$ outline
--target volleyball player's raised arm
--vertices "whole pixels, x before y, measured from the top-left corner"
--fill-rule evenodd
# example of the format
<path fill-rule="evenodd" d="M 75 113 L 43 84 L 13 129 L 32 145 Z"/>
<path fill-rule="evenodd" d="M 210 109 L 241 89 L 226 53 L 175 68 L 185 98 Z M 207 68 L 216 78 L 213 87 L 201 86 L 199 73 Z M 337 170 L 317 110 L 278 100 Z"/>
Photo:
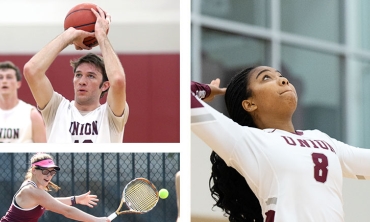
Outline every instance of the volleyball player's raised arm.
<path fill-rule="evenodd" d="M 191 81 L 191 131 L 208 145 L 213 150 L 219 155 L 224 158 L 228 158 L 231 154 L 230 150 L 242 136 L 241 126 L 223 114 L 219 112 L 204 102 L 208 98 L 224 94 L 226 89 L 218 87 L 219 81 L 214 84 L 204 84 Z"/>

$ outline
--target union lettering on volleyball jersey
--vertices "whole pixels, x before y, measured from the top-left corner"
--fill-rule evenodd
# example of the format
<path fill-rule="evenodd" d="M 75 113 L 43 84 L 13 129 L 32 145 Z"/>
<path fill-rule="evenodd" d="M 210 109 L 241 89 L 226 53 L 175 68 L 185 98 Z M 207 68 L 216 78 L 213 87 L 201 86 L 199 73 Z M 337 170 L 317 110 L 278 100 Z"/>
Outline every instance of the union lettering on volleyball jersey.
<path fill-rule="evenodd" d="M 275 129 L 259 129 L 240 125 L 214 109 L 200 99 L 192 91 L 191 130 L 211 148 L 230 166 L 236 169 L 246 180 L 248 184 L 259 200 L 265 221 L 285 222 L 290 221 L 310 222 L 325 221 L 344 221 L 342 194 L 342 184 L 343 176 L 356 179 L 370 179 L 370 150 L 357 148 L 343 143 L 318 130 L 304 130 L 293 133 Z"/>

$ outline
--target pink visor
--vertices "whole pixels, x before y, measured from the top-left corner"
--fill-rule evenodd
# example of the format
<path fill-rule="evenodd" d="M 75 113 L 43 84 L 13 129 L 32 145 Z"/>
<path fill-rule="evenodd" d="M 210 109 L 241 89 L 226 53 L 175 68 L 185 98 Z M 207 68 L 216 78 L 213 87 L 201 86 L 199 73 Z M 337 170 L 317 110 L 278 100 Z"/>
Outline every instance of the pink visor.
<path fill-rule="evenodd" d="M 45 168 L 53 168 L 58 171 L 61 169 L 56 165 L 55 164 L 52 159 L 43 159 L 45 160 L 38 161 L 32 164 L 32 166 L 37 166 Z"/>

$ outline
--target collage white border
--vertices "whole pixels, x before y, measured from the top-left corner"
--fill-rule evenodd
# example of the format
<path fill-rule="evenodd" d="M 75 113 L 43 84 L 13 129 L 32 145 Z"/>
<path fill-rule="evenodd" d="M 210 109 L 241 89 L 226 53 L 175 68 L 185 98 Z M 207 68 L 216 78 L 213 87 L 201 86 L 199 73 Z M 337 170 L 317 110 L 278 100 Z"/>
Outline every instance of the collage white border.
<path fill-rule="evenodd" d="M 115 152 L 113 153 L 122 152 L 126 153 L 137 152 L 157 152 L 176 153 L 180 152 L 180 166 L 181 174 L 180 187 L 190 188 L 190 102 L 189 89 L 191 64 L 190 63 L 190 5 L 190 1 L 180 1 L 180 3 L 180 102 L 180 143 L 133 143 L 111 144 L 107 146 L 104 144 L 23 144 L 1 144 L 0 146 L 1 152 L 8 153 L 20 153 L 29 152 L 33 153 L 40 152 L 52 153 L 61 152 L 90 153 Z M 181 222 L 190 221 L 190 189 L 180 189 Z M 26 149 L 22 147 L 26 145 Z"/>

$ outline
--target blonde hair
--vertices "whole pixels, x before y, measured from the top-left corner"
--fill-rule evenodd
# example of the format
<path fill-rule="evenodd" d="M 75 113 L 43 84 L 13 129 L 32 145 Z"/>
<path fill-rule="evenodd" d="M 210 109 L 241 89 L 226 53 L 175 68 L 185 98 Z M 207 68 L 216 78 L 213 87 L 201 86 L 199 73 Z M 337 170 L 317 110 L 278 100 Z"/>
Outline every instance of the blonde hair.
<path fill-rule="evenodd" d="M 25 181 L 30 180 L 31 180 L 32 176 L 32 164 L 39 161 L 47 159 L 52 159 L 53 161 L 53 157 L 51 155 L 44 153 L 37 153 L 31 157 L 30 165 L 31 165 L 27 172 L 25 177 Z M 49 181 L 48 185 L 47 185 L 45 190 L 48 191 L 52 191 L 53 188 L 56 192 L 57 191 L 62 188 L 59 187 L 59 186 L 50 181 Z"/>

